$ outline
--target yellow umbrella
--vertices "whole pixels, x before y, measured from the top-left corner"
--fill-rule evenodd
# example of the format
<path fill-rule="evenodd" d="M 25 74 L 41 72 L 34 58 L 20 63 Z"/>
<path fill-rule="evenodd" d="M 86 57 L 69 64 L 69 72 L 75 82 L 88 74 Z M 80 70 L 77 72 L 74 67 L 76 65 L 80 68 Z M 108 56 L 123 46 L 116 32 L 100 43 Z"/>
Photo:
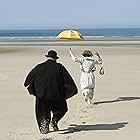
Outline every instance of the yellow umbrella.
<path fill-rule="evenodd" d="M 78 31 L 72 30 L 64 30 L 66 31 L 62 31 L 61 34 L 60 32 L 56 38 L 61 39 L 75 40 L 84 40 L 84 38 Z"/>

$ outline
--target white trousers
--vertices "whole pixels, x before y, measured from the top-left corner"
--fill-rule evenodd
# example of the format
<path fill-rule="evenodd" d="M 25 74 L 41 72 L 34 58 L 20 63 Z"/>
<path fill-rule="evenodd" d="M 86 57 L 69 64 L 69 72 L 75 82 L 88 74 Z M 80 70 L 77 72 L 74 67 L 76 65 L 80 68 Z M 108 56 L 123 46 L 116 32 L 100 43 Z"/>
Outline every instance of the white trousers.
<path fill-rule="evenodd" d="M 82 93 L 85 97 L 85 101 L 90 103 L 92 101 L 94 94 L 94 88 L 92 89 L 86 89 L 82 90 Z"/>

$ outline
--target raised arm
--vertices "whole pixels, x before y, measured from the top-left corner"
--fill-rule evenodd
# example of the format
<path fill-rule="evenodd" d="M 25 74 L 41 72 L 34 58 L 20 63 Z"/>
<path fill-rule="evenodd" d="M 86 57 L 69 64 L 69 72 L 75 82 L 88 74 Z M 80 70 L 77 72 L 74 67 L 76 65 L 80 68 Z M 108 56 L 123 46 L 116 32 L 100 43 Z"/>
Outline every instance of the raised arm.
<path fill-rule="evenodd" d="M 104 68 L 102 64 L 103 64 L 103 62 L 101 58 L 99 53 L 98 52 L 94 53 L 97 55 L 98 59 L 97 61 L 96 59 L 96 64 L 99 64 L 101 66 L 99 72 L 100 75 L 104 75 L 105 71 L 104 73 Z"/>
<path fill-rule="evenodd" d="M 97 55 L 98 59 L 99 60 L 95 60 L 95 64 L 101 65 L 103 62 L 101 58 L 99 53 L 98 52 L 94 53 Z"/>
<path fill-rule="evenodd" d="M 70 56 L 74 62 L 77 62 L 82 63 L 83 62 L 83 58 L 78 58 L 73 55 L 71 48 L 70 48 L 69 52 Z"/>

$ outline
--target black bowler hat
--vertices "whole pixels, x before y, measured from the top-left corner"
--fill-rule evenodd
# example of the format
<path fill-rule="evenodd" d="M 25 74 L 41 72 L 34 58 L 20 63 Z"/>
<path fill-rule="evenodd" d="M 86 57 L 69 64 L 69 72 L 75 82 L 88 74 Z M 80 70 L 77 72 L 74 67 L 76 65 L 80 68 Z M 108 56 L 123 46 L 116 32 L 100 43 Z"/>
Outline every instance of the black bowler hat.
<path fill-rule="evenodd" d="M 53 50 L 50 50 L 47 55 L 44 56 L 49 57 L 50 57 L 54 59 L 58 59 L 60 57 L 57 56 L 57 52 Z"/>

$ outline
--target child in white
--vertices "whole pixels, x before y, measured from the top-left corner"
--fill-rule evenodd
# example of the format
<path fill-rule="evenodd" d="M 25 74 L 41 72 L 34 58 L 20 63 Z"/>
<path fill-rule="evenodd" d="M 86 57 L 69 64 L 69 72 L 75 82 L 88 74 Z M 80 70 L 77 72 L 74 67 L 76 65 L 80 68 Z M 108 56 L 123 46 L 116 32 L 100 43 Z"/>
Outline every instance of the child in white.
<path fill-rule="evenodd" d="M 100 65 L 102 64 L 102 60 L 98 52 L 94 53 L 98 56 L 98 60 L 94 60 L 96 59 L 92 57 L 94 55 L 90 52 L 92 51 L 85 50 L 82 55 L 85 57 L 81 58 L 78 58 L 74 56 L 71 50 L 71 47 L 69 52 L 71 57 L 73 61 L 78 62 L 80 63 L 80 67 L 82 71 L 80 79 L 81 90 L 83 95 L 85 96 L 85 101 L 89 104 L 91 103 L 93 98 L 95 86 L 95 79 L 94 72 L 96 69 L 95 65 Z"/>

